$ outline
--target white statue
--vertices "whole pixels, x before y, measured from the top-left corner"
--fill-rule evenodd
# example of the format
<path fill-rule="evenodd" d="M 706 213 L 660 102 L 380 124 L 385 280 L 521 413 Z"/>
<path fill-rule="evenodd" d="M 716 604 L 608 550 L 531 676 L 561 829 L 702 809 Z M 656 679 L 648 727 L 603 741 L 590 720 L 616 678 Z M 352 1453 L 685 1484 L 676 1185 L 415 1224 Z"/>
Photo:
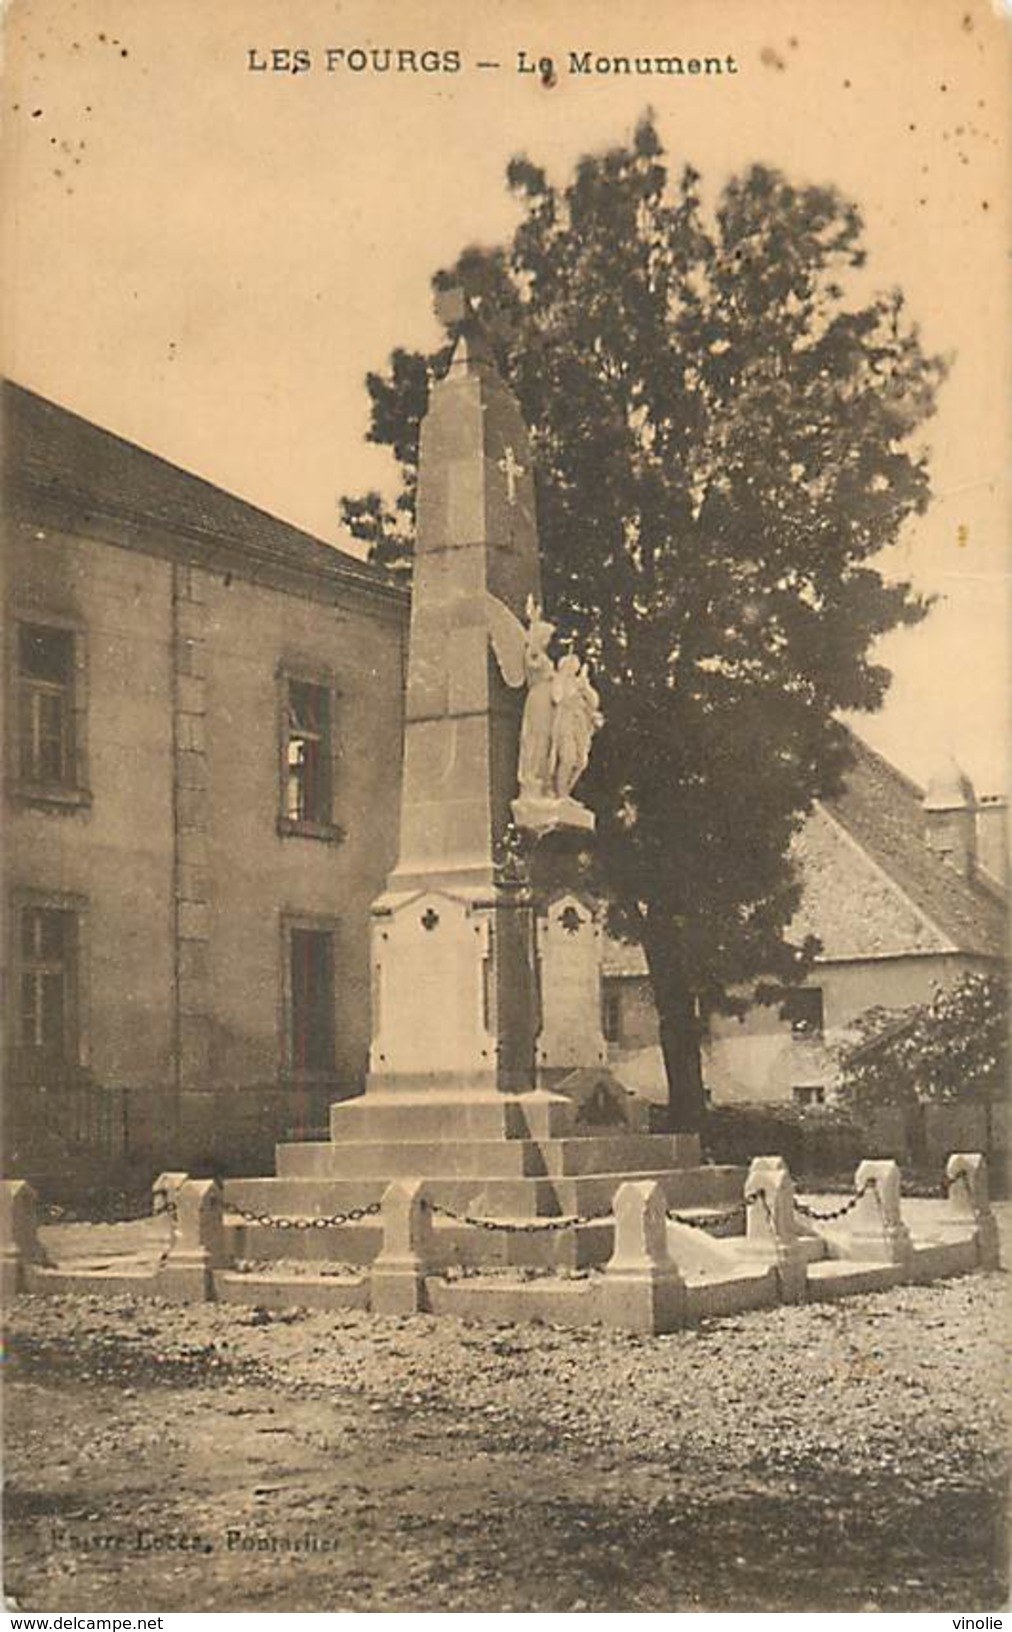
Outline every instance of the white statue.
<path fill-rule="evenodd" d="M 599 695 L 591 684 L 587 668 L 574 653 L 570 652 L 560 659 L 552 686 L 553 708 L 549 765 L 549 780 L 558 798 L 570 797 L 574 786 L 587 768 L 593 735 L 603 722 L 599 707 Z"/>
<path fill-rule="evenodd" d="M 526 628 L 504 604 L 492 595 L 486 595 L 487 618 L 490 637 L 503 678 L 510 687 L 528 686 L 521 728 L 518 773 L 521 801 L 567 801 L 588 764 L 592 735 L 602 723 L 598 695 L 591 683 L 587 668 L 573 652 L 562 657 L 557 668 L 546 650 L 556 627 L 544 619 L 541 607 L 528 596 Z"/>
<path fill-rule="evenodd" d="M 543 619 L 541 609 L 529 596 L 527 606 L 528 627 L 523 633 L 523 670 L 527 691 L 521 726 L 518 767 L 518 779 L 521 796 L 525 798 L 543 798 L 551 796 L 549 783 L 553 736 L 555 666 L 546 650 L 556 627 Z"/>

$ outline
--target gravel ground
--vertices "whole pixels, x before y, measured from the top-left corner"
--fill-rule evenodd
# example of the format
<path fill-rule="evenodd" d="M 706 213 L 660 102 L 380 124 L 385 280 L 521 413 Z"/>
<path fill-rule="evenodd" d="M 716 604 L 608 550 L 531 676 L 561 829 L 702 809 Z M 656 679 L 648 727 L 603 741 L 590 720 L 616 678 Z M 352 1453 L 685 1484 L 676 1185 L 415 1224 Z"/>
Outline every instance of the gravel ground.
<path fill-rule="evenodd" d="M 448 1319 L 164 1306 L 127 1298 L 18 1298 L 8 1322 L 6 1586 L 18 1607 L 42 1611 L 415 1609 L 472 1610 L 876 1609 L 981 1611 L 1004 1606 L 1004 1393 L 1007 1277 L 999 1272 L 824 1304 L 749 1313 L 660 1339 L 538 1326 L 470 1326 Z"/>

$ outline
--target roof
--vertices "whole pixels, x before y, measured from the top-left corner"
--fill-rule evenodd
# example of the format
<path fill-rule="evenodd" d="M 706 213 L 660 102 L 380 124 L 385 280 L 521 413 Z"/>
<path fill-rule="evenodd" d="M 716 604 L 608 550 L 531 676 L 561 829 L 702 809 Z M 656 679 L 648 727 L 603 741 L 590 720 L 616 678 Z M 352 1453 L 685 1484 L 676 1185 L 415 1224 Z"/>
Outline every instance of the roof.
<path fill-rule="evenodd" d="M 964 878 L 926 844 L 922 789 L 851 732 L 852 761 L 839 792 L 823 799 L 806 822 L 795 846 L 805 885 L 801 906 L 788 931 L 791 935 L 817 934 L 824 943 L 823 963 L 887 957 L 957 954 L 992 959 L 1004 958 L 1007 944 L 1005 894 L 998 885 L 979 878 Z M 605 938 L 603 972 L 606 977 L 643 977 L 648 972 L 642 947 Z"/>
<path fill-rule="evenodd" d="M 212 546 L 224 546 L 239 556 L 238 569 L 269 565 L 295 574 L 356 587 L 384 599 L 407 600 L 406 592 L 382 571 L 12 381 L 3 381 L 4 477 L 9 501 L 45 502 L 64 513 L 73 530 L 93 530 L 102 522 L 125 526 L 137 544 L 136 534 L 167 534 L 201 547 L 191 552 L 195 562 Z"/>
<path fill-rule="evenodd" d="M 926 845 L 922 789 L 851 732 L 852 761 L 839 792 L 823 800 L 823 806 L 873 862 L 877 864 L 920 912 L 933 922 L 958 951 L 998 959 L 1006 954 L 1006 909 L 1001 889 L 976 878 L 964 878 Z"/>
<path fill-rule="evenodd" d="M 923 805 L 923 809 L 931 811 L 946 811 L 974 807 L 977 801 L 973 784 L 954 759 L 950 757 L 948 761 L 937 769 L 928 782 Z"/>

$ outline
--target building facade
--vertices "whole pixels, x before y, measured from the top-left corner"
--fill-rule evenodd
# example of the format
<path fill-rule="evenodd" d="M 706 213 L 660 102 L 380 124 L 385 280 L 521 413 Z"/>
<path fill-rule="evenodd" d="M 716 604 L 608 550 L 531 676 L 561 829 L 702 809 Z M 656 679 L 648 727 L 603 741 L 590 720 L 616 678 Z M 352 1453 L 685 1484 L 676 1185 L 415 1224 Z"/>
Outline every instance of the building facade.
<path fill-rule="evenodd" d="M 846 1046 L 854 1019 L 871 1008 L 902 1009 L 929 1000 L 937 987 L 949 987 L 965 973 L 1004 968 L 1006 951 L 1007 828 L 1004 800 L 980 800 L 959 767 L 945 767 L 925 792 L 854 735 L 853 762 L 841 792 L 816 806 L 795 843 L 804 896 L 788 935 L 797 942 L 814 935 L 823 945 L 809 978 L 774 1005 L 751 1007 L 742 1019 L 715 1019 L 704 1052 L 704 1079 L 712 1102 L 792 1102 L 801 1107 L 823 1104 L 833 1096 L 840 1048 Z M 603 1008 L 610 1063 L 623 1081 L 652 1098 L 664 1099 L 666 1088 L 645 961 L 639 948 L 608 943 L 604 953 Z"/>
<path fill-rule="evenodd" d="M 196 1167 L 263 1165 L 277 1136 L 321 1125 L 327 1103 L 361 1089 L 369 1045 L 368 908 L 395 859 L 407 596 L 381 573 L 10 383 L 4 397 L 6 481 L 4 901 L 6 1141 L 8 1167 L 25 1173 L 81 1168 L 126 1153 L 140 1168 L 164 1160 Z"/>

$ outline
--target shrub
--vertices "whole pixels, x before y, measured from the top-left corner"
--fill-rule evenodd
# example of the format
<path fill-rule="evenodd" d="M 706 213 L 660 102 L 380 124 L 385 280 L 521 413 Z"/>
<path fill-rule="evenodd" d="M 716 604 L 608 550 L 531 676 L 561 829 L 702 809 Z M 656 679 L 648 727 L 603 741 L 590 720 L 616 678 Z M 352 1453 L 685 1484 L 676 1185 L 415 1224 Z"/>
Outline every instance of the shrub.
<path fill-rule="evenodd" d="M 794 1175 L 818 1175 L 850 1173 L 863 1154 L 861 1130 L 848 1113 L 833 1107 L 798 1107 L 782 1104 L 740 1103 L 709 1108 L 703 1132 L 704 1149 L 714 1162 L 744 1165 L 757 1155 L 782 1155 Z"/>
<path fill-rule="evenodd" d="M 882 1106 L 910 1106 L 919 1102 L 945 1103 L 992 1100 L 1004 1095 L 1008 1072 L 1008 985 L 1002 974 L 967 974 L 948 990 L 939 989 L 930 1002 L 897 1013 L 873 1008 L 855 1023 L 861 1041 L 843 1056 L 840 1093 L 843 1103 L 857 1113 Z"/>

